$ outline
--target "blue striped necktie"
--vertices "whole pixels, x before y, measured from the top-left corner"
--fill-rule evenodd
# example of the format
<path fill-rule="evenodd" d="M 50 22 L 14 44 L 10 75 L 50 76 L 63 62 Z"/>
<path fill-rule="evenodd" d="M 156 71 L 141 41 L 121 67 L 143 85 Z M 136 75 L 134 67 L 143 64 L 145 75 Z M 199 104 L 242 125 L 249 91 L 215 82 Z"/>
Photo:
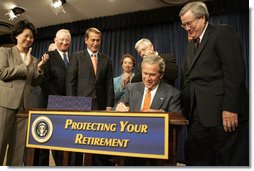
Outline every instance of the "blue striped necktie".
<path fill-rule="evenodd" d="M 68 61 L 66 53 L 63 53 L 64 62 L 66 67 L 68 66 Z"/>

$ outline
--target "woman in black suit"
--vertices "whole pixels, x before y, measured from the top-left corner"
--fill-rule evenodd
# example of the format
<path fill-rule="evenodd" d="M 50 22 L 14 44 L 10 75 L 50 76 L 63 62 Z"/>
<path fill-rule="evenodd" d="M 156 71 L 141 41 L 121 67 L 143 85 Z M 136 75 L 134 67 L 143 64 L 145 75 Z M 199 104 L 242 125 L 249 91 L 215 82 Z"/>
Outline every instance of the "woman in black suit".
<path fill-rule="evenodd" d="M 187 47 L 187 51 L 185 59 L 184 77 L 186 78 L 185 83 L 185 92 L 191 92 L 184 95 L 190 99 L 190 110 L 189 115 L 190 121 L 188 137 L 186 143 L 186 165 L 248 165 L 248 111 L 246 110 L 248 105 L 247 92 L 245 88 L 245 69 L 242 48 L 238 37 L 231 27 L 224 25 L 220 25 L 214 26 L 207 22 L 209 15 L 206 6 L 203 2 L 191 2 L 183 7 L 179 14 L 182 23 L 182 27 L 188 32 L 188 35 L 191 39 Z M 190 91 L 186 91 L 187 87 Z"/>

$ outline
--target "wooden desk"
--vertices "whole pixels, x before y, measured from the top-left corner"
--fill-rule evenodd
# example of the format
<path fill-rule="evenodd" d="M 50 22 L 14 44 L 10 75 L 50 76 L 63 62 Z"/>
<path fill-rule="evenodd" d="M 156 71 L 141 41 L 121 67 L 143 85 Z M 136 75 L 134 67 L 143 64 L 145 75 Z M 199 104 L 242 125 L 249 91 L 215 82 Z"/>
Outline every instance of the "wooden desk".
<path fill-rule="evenodd" d="M 169 132 L 169 158 L 166 162 L 164 159 L 164 164 L 167 165 L 174 165 L 175 167 L 177 160 L 177 142 L 179 133 L 181 130 L 183 126 L 188 125 L 188 120 L 187 120 L 179 113 L 169 113 L 169 119 L 170 123 Z"/>
<path fill-rule="evenodd" d="M 187 120 L 179 113 L 169 113 L 169 124 L 170 122 L 169 131 L 169 156 L 168 160 L 159 160 L 157 161 L 161 164 L 159 165 L 168 165 L 175 166 L 177 161 L 177 143 L 178 135 L 183 126 L 188 125 L 188 120 Z M 34 149 L 32 148 L 27 148 L 27 157 L 26 164 L 27 166 L 31 166 L 33 165 L 34 155 Z M 84 161 L 85 165 L 90 166 L 91 166 L 91 162 L 92 154 L 87 154 L 86 152 L 86 156 Z M 118 165 L 123 166 L 124 164 L 124 157 L 116 157 L 117 166 Z M 68 152 L 64 152 L 64 156 L 63 165 L 66 166 L 68 165 Z M 17 117 L 26 118 L 28 117 L 28 115 L 24 113 L 22 114 L 17 114 Z"/>

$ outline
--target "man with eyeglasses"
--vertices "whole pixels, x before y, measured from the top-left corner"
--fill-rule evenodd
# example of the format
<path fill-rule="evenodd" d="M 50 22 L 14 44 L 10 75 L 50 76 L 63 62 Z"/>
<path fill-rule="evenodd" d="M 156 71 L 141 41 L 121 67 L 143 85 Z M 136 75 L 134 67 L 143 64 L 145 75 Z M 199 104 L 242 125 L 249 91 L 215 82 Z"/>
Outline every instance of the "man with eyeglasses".
<path fill-rule="evenodd" d="M 161 80 L 173 86 L 175 85 L 175 81 L 177 77 L 178 73 L 178 70 L 176 64 L 176 59 L 174 55 L 172 54 L 159 54 L 157 51 L 156 52 L 152 43 L 149 39 L 143 38 L 142 38 L 135 44 L 135 48 L 142 59 L 149 55 L 159 55 L 164 59 L 166 66 L 163 78 Z M 137 82 L 141 82 L 142 80 L 142 74 L 141 67 L 141 63 L 137 65 L 135 69 L 135 74 L 131 81 L 132 83 Z"/>
<path fill-rule="evenodd" d="M 189 122 L 188 136 L 186 142 L 185 149 L 186 165 L 199 166 L 214 166 L 218 165 L 222 166 L 245 166 L 249 165 L 248 122 L 248 94 L 245 85 L 245 67 L 242 50 L 239 38 L 230 26 L 226 25 L 213 25 L 208 22 L 209 15 L 206 6 L 203 2 L 191 2 L 184 6 L 181 10 L 179 14 L 183 27 L 191 38 L 187 47 L 184 68 L 184 85 L 182 91 L 182 95 L 190 101 Z"/>

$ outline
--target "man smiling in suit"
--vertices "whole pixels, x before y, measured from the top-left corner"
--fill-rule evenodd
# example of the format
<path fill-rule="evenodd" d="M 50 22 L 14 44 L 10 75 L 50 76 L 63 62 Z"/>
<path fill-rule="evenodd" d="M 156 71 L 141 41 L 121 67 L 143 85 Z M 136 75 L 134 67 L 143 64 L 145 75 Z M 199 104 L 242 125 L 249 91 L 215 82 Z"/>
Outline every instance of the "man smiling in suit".
<path fill-rule="evenodd" d="M 112 70 L 112 62 L 110 58 L 104 54 L 99 52 L 101 42 L 101 38 L 102 34 L 97 28 L 88 28 L 85 34 L 85 42 L 87 49 L 80 51 L 75 53 L 71 56 L 70 65 L 68 69 L 66 80 L 66 91 L 67 95 L 74 96 L 92 97 L 95 99 L 95 103 L 97 103 L 97 108 L 95 109 L 102 110 L 106 110 L 110 111 L 113 105 L 114 101 L 113 75 Z"/>
<path fill-rule="evenodd" d="M 175 81 L 177 78 L 178 70 L 176 64 L 176 58 L 173 54 L 167 53 L 169 54 L 160 54 L 156 51 L 154 46 L 152 42 L 148 39 L 146 38 L 142 38 L 135 44 L 135 48 L 138 53 L 142 59 L 143 60 L 147 55 L 151 55 L 151 54 L 155 55 L 159 55 L 160 57 L 164 59 L 165 65 L 165 69 L 162 80 L 170 85 L 174 86 L 175 85 Z M 142 78 L 141 63 L 137 64 L 135 70 L 135 74 L 132 79 L 131 82 L 133 83 L 142 81 Z"/>
<path fill-rule="evenodd" d="M 86 49 L 78 52 L 73 53 L 71 57 L 70 64 L 67 72 L 66 81 L 66 94 L 69 96 L 76 96 L 91 97 L 94 99 L 94 103 L 93 109 L 110 111 L 112 109 L 114 101 L 113 75 L 112 70 L 112 62 L 110 58 L 103 53 L 99 52 L 101 43 L 101 39 L 102 33 L 96 28 L 93 27 L 86 30 L 85 37 L 84 41 L 87 47 Z M 98 166 L 111 165 L 115 165 L 110 160 L 110 156 L 100 155 L 93 155 L 92 164 Z M 83 155 L 84 154 L 80 153 L 76 155 L 76 162 L 72 165 L 82 165 L 83 159 Z"/>
<path fill-rule="evenodd" d="M 188 37 L 193 39 L 187 45 L 184 70 L 183 98 L 187 100 L 190 110 L 187 114 L 190 122 L 188 132 L 188 136 L 186 141 L 185 152 L 186 165 L 191 166 L 245 166 L 249 165 L 249 160 L 248 119 L 249 115 L 248 106 L 248 93 L 245 86 L 245 66 L 241 44 L 239 37 L 229 25 L 214 25 L 208 22 L 209 14 L 205 3 L 197 1 L 189 3 L 184 6 L 179 13 L 183 28 L 188 33 Z"/>
<path fill-rule="evenodd" d="M 142 72 L 142 82 L 128 84 L 124 94 L 116 106 L 115 111 L 126 111 L 137 112 L 141 111 L 146 112 L 181 112 L 180 99 L 180 93 L 177 89 L 161 80 L 163 76 L 165 69 L 165 64 L 164 59 L 157 55 L 149 55 L 145 58 L 144 58 L 141 64 Z M 142 158 L 125 158 L 125 165 L 129 165 L 131 166 L 136 165 L 140 166 L 149 165 L 156 165 L 160 164 L 154 160 Z"/>
<path fill-rule="evenodd" d="M 41 85 L 41 92 L 42 102 L 40 107 L 45 108 L 47 108 L 48 98 L 49 95 L 58 95 L 65 96 L 66 94 L 65 81 L 65 77 L 67 72 L 68 62 L 68 50 L 70 46 L 71 40 L 71 35 L 69 30 L 65 29 L 61 29 L 57 31 L 54 41 L 55 43 L 55 49 L 48 52 L 46 53 L 49 55 L 49 59 L 44 68 L 44 76 L 43 82 Z M 49 151 L 45 149 L 38 149 L 35 153 L 39 152 L 39 156 L 35 161 L 35 165 L 49 165 Z M 55 162 L 57 166 L 61 166 L 63 161 L 63 152 L 54 150 L 52 152 Z"/>
<path fill-rule="evenodd" d="M 163 111 L 168 112 L 181 112 L 180 101 L 180 92 L 175 88 L 164 82 L 160 81 L 162 79 L 165 69 L 165 62 L 160 56 L 156 55 L 149 55 L 145 58 L 144 58 L 141 65 L 142 69 L 142 78 L 143 82 L 133 83 L 126 87 L 126 91 L 123 97 L 117 105 L 116 107 L 116 111 L 130 111 L 135 112 L 139 111 L 150 112 L 159 112 Z M 149 102 L 150 107 L 144 109 L 145 102 L 145 98 L 147 91 L 151 92 L 150 104 Z"/>
<path fill-rule="evenodd" d="M 67 72 L 68 62 L 69 61 L 68 56 L 68 50 L 70 46 L 71 40 L 71 35 L 68 29 L 60 29 L 56 34 L 56 36 L 54 40 L 56 45 L 56 49 L 52 51 L 47 52 L 49 55 L 50 60 L 46 63 L 45 68 L 45 76 L 42 86 L 41 84 L 42 90 L 45 96 L 44 107 L 48 107 L 47 106 L 48 95 L 66 95 L 65 81 L 65 77 Z"/>

